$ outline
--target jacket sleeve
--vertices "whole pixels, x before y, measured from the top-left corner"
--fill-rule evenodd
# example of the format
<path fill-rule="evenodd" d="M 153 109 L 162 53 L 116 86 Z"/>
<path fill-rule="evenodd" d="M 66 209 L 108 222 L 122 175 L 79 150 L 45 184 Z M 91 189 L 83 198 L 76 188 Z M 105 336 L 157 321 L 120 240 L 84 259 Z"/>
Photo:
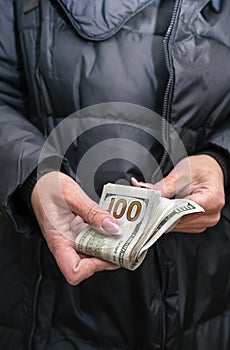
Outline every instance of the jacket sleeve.
<path fill-rule="evenodd" d="M 24 76 L 20 60 L 20 54 L 15 29 L 13 0 L 0 0 L 0 162 L 1 166 L 0 177 L 0 208 L 3 213 L 7 213 L 15 223 L 19 232 L 27 232 L 29 226 L 18 213 L 15 206 L 17 205 L 15 198 L 16 191 L 37 166 L 40 152 L 44 143 L 44 137 L 38 129 L 28 121 L 27 101 Z"/>
<path fill-rule="evenodd" d="M 222 148 L 213 146 L 202 150 L 203 151 L 196 153 L 199 154 L 205 154 L 213 157 L 219 164 L 222 169 L 224 177 L 224 183 L 225 187 L 228 187 L 230 184 L 230 158 Z"/>
<path fill-rule="evenodd" d="M 213 129 L 213 131 L 208 138 L 204 140 L 199 149 L 198 153 L 202 153 L 210 155 L 214 157 L 219 163 L 222 168 L 224 174 L 225 182 L 225 187 L 229 187 L 230 183 L 230 110 L 229 113 L 225 112 L 219 116 L 218 121 Z M 230 103 L 228 100 L 228 107 Z"/>

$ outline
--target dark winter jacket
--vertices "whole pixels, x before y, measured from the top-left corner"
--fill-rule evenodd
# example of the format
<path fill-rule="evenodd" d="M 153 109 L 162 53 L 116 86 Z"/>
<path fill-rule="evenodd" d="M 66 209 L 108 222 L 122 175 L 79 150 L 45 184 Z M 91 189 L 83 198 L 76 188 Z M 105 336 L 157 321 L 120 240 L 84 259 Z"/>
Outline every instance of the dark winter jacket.
<path fill-rule="evenodd" d="M 163 106 L 157 106 L 155 81 L 161 82 L 161 77 L 153 67 L 154 51 L 152 20 L 156 12 L 155 1 L 145 0 L 104 0 L 88 1 L 54 0 L 26 1 L 0 0 L 0 7 L 0 192 L 1 211 L 0 216 L 0 349 L 19 350 L 25 349 L 46 350 L 230 350 L 230 208 L 228 191 L 226 186 L 226 203 L 219 223 L 202 234 L 170 233 L 163 235 L 149 251 L 141 267 L 132 272 L 123 269 L 99 273 L 75 287 L 68 285 L 61 274 L 40 233 L 32 214 L 17 192 L 37 167 L 40 152 L 46 137 L 60 121 L 81 108 L 105 102 L 118 102 L 135 104 L 162 114 L 161 138 L 163 147 L 155 141 L 146 141 L 144 132 L 137 135 L 128 129 L 129 136 L 121 134 L 125 129 L 116 124 L 112 129 L 95 129 L 83 139 L 83 146 L 76 140 L 66 154 L 69 162 L 64 171 L 76 171 L 75 162 L 95 143 L 111 138 L 127 137 L 147 148 L 153 142 L 153 153 L 164 175 L 173 167 L 168 156 L 177 153 L 177 140 L 168 127 L 168 122 L 173 126 L 189 155 L 209 150 L 230 160 L 230 25 L 230 0 L 215 1 L 201 0 L 176 0 L 164 43 L 164 57 L 168 69 L 167 86 L 160 87 L 164 90 Z M 96 179 L 107 173 L 105 181 L 109 181 L 109 169 L 118 169 L 128 180 L 137 170 L 128 159 L 102 167 Z M 59 150 L 52 149 L 55 157 Z"/>

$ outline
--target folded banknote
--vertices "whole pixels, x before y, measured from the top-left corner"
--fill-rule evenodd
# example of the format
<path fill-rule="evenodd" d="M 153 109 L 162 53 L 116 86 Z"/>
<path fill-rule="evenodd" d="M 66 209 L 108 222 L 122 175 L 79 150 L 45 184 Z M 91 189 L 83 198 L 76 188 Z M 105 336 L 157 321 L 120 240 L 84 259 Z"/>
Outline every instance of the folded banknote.
<path fill-rule="evenodd" d="M 201 212 L 205 210 L 189 199 L 169 199 L 162 197 L 161 192 L 159 191 L 146 188 L 139 188 L 135 187 L 109 183 L 104 186 L 101 198 L 99 204 L 116 218 L 120 225 L 120 234 L 111 236 L 106 236 L 96 231 L 93 227 L 89 226 L 78 234 L 75 240 L 75 246 L 77 251 L 91 256 L 97 257 L 121 266 L 127 269 L 132 270 L 136 269 L 143 261 L 150 246 L 152 246 L 161 235 L 170 230 L 182 216 L 192 213 Z"/>

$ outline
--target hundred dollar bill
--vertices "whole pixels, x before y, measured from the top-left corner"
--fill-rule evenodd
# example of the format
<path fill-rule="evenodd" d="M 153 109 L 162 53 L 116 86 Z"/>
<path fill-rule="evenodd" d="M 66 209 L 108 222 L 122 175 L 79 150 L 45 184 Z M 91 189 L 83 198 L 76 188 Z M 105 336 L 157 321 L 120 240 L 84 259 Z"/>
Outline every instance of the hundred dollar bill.
<path fill-rule="evenodd" d="M 204 211 L 204 209 L 192 201 L 187 199 L 171 199 L 163 198 L 160 191 L 149 189 L 108 183 L 104 186 L 101 198 L 99 204 L 116 218 L 120 225 L 120 235 L 105 236 L 98 232 L 93 228 L 89 226 L 78 234 L 75 240 L 75 246 L 77 251 L 88 255 L 97 257 L 121 266 L 130 270 L 134 270 L 143 262 L 148 250 L 164 232 L 169 231 L 182 216 L 187 214 Z"/>

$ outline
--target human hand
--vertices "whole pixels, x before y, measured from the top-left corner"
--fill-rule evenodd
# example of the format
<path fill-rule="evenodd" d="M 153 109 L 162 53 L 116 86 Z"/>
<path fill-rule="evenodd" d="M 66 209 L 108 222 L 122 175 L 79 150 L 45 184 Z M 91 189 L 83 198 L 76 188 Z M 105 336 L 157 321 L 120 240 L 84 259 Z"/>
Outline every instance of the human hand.
<path fill-rule="evenodd" d="M 68 176 L 63 173 L 54 171 L 40 177 L 33 190 L 31 200 L 33 209 L 42 232 L 53 255 L 61 271 L 69 284 L 76 285 L 96 272 L 104 270 L 111 270 L 119 268 L 119 267 L 97 258 L 83 255 L 77 253 L 74 247 L 74 240 L 77 234 L 89 224 L 97 229 L 102 233 L 106 235 L 116 234 L 119 229 L 117 222 L 109 213 L 103 210 L 100 206 L 90 199 L 77 183 Z"/>
<path fill-rule="evenodd" d="M 216 225 L 220 218 L 221 209 L 223 208 L 225 199 L 224 190 L 224 182 L 222 169 L 214 158 L 208 155 L 198 155 L 194 156 L 190 156 L 180 161 L 172 171 L 167 176 L 157 183 L 153 184 L 138 182 L 132 178 L 131 181 L 132 185 L 140 187 L 151 188 L 160 190 L 165 198 L 171 198 L 175 196 L 183 198 L 184 197 L 189 198 L 204 208 L 205 212 L 201 213 L 190 214 L 182 217 L 177 225 L 171 231 L 194 233 L 201 233 L 207 228 Z"/>

